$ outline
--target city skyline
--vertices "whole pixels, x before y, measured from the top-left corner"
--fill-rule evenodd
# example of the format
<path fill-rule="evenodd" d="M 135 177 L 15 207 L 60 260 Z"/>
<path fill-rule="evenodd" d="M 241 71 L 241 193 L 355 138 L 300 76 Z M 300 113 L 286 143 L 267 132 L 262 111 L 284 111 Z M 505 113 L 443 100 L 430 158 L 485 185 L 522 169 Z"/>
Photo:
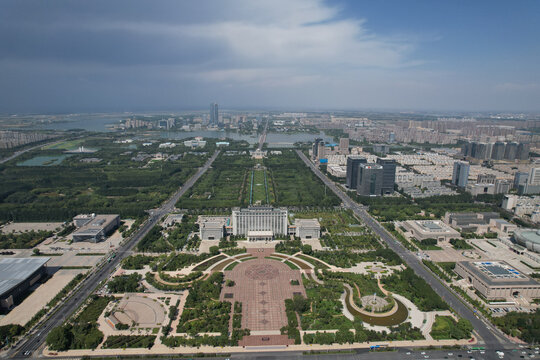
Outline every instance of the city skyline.
<path fill-rule="evenodd" d="M 159 2 L 151 6 L 143 2 L 103 2 L 81 3 L 22 1 L 4 1 L 0 6 L 2 33 L 0 37 L 0 113 L 73 112 L 207 109 L 210 102 L 219 103 L 221 108 L 248 108 L 330 110 L 504 111 L 527 112 L 539 110 L 536 99 L 540 97 L 540 80 L 536 65 L 540 60 L 536 20 L 540 5 L 532 0 L 509 5 L 502 1 L 469 3 L 464 1 L 436 4 L 426 1 L 407 4 L 396 1 L 378 4 L 349 1 L 313 1 L 303 0 L 254 3 L 236 0 L 225 2 Z"/>

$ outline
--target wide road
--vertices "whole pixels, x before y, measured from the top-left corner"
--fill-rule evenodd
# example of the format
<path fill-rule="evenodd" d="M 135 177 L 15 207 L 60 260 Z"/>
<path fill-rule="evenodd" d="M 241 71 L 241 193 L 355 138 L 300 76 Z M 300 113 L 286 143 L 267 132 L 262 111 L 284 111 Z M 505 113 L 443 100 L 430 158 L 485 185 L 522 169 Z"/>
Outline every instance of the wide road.
<path fill-rule="evenodd" d="M 266 122 L 265 127 L 262 134 L 261 135 L 259 139 L 258 151 L 261 151 L 265 142 L 266 142 L 267 129 L 268 127 L 269 119 L 267 119 Z"/>
<path fill-rule="evenodd" d="M 116 251 L 117 256 L 101 268 L 94 272 L 86 278 L 77 292 L 73 296 L 66 300 L 54 314 L 30 334 L 26 334 L 26 340 L 11 351 L 10 356 L 15 358 L 20 357 L 28 357 L 42 345 L 48 333 L 54 328 L 61 325 L 85 300 L 96 288 L 100 282 L 105 281 L 123 258 L 127 257 L 133 248 L 160 220 L 165 215 L 173 211 L 177 202 L 182 195 L 193 186 L 198 179 L 207 171 L 218 155 L 220 151 L 218 149 L 207 162 L 190 178 L 159 208 L 150 211 L 150 215 L 148 219 L 139 230 L 134 233 L 131 238 Z"/>
<path fill-rule="evenodd" d="M 493 349 L 501 349 L 513 345 L 510 341 L 503 337 L 498 330 L 485 320 L 481 319 L 467 306 L 448 288 L 423 266 L 420 259 L 407 249 L 388 232 L 373 218 L 368 214 L 364 206 L 358 204 L 342 191 L 311 162 L 300 150 L 296 150 L 298 155 L 323 182 L 329 188 L 340 198 L 345 206 L 350 209 L 359 217 L 378 235 L 382 238 L 391 249 L 397 253 L 408 266 L 414 270 L 417 275 L 421 277 L 462 317 L 470 320 L 476 331 L 485 344 L 486 348 Z"/>

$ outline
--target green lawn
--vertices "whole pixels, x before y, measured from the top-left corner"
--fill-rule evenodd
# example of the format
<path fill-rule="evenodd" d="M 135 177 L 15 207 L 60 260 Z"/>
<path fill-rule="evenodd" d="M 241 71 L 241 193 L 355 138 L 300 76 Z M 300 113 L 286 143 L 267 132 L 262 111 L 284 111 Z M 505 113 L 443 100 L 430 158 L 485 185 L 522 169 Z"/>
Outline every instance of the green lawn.
<path fill-rule="evenodd" d="M 248 155 L 228 156 L 221 154 L 215 161 L 213 165 L 185 195 L 178 202 L 177 207 L 182 208 L 194 209 L 217 208 L 243 206 L 249 205 L 249 191 L 251 172 L 253 161 Z"/>
<path fill-rule="evenodd" d="M 256 203 L 260 202 L 260 204 L 267 204 L 269 199 L 267 195 L 265 183 L 265 170 L 253 170 L 252 195 L 252 204 L 256 204 Z"/>
<path fill-rule="evenodd" d="M 83 139 L 77 139 L 75 140 L 68 140 L 54 144 L 51 144 L 43 147 L 44 150 L 69 150 L 74 149 L 78 147 L 82 144 L 83 144 L 85 140 Z"/>

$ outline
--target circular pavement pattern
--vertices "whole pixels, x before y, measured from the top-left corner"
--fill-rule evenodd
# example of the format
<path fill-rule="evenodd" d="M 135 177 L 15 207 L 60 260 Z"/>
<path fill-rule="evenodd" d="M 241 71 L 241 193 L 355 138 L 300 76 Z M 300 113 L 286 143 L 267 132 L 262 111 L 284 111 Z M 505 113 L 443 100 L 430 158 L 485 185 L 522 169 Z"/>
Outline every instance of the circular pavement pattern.
<path fill-rule="evenodd" d="M 257 265 L 251 265 L 246 269 L 245 274 L 248 278 L 256 280 L 269 280 L 278 277 L 279 273 L 279 269 L 273 265 L 267 264 L 261 264 Z"/>

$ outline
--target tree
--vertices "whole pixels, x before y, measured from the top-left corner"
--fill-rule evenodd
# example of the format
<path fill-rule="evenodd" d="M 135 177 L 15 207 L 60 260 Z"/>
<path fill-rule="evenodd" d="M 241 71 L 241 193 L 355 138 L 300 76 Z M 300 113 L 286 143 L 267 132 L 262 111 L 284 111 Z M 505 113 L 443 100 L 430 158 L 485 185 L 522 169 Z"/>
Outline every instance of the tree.
<path fill-rule="evenodd" d="M 218 246 L 211 246 L 209 249 L 210 253 L 212 256 L 217 255 L 218 255 L 220 251 Z"/>
<path fill-rule="evenodd" d="M 72 342 L 72 334 L 70 330 L 65 326 L 61 326 L 59 327 L 53 328 L 46 338 L 46 342 L 50 349 L 60 351 L 64 351 L 69 349 Z"/>
<path fill-rule="evenodd" d="M 293 310 L 301 314 L 306 311 L 307 311 L 308 307 L 308 301 L 302 296 L 298 295 L 294 295 L 292 301 L 292 306 Z"/>
<path fill-rule="evenodd" d="M 306 244 L 302 246 L 302 251 L 304 254 L 311 255 L 313 253 L 312 246 L 308 244 Z"/>
<path fill-rule="evenodd" d="M 36 256 L 40 255 L 40 249 L 36 248 L 33 249 L 33 254 Z"/>

